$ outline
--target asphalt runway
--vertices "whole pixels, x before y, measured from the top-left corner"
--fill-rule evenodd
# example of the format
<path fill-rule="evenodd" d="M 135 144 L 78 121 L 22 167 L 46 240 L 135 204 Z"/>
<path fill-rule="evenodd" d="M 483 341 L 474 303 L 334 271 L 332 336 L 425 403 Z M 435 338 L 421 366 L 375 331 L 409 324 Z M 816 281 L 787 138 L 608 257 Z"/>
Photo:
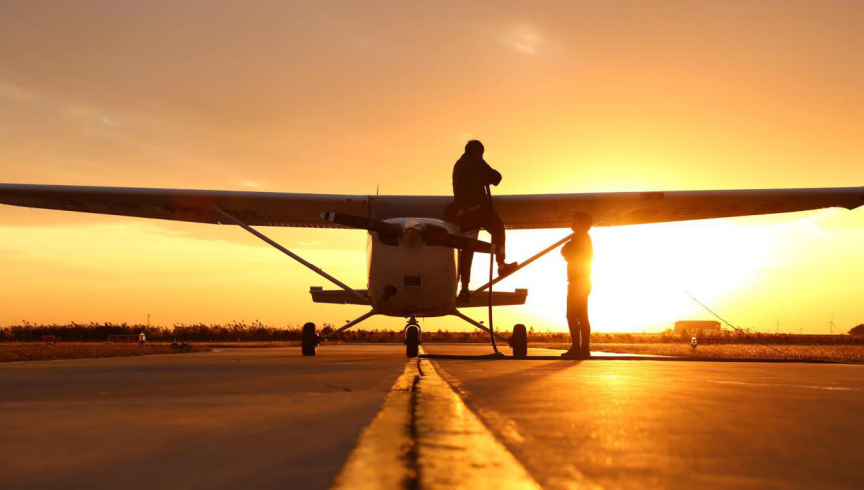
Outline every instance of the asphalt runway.
<path fill-rule="evenodd" d="M 604 360 L 481 360 L 465 359 L 405 360 L 402 345 L 323 346 L 315 358 L 301 358 L 299 348 L 243 349 L 177 355 L 0 364 L 0 488 L 400 488 L 772 488 L 863 488 L 864 423 L 864 366 Z M 479 355 L 490 352 L 487 346 L 424 345 L 429 354 Z M 531 355 L 552 356 L 556 351 L 530 349 Z"/>
<path fill-rule="evenodd" d="M 864 488 L 864 366 L 809 364 L 781 364 L 594 360 L 570 362 L 554 361 L 487 361 L 451 360 L 435 362 L 447 373 L 468 404 L 544 488 Z M 425 349 L 432 354 L 451 351 L 428 344 Z M 480 354 L 489 350 L 471 347 Z M 546 354 L 540 348 L 531 353 Z"/>
<path fill-rule="evenodd" d="M 348 349 L 336 346 L 322 350 L 315 358 L 302 358 L 298 349 L 235 349 L 218 352 L 101 359 L 0 364 L 0 455 L 0 489 L 46 488 L 327 488 L 342 466 L 363 428 L 372 420 L 405 363 L 404 352 L 396 348 L 358 345 Z"/>

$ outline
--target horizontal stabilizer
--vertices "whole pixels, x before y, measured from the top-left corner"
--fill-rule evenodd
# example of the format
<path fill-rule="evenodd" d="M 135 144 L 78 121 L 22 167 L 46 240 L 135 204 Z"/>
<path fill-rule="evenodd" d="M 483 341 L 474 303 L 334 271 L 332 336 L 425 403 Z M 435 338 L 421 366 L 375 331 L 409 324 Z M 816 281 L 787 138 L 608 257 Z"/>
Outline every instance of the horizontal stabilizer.
<path fill-rule="evenodd" d="M 371 305 L 367 290 L 363 289 L 355 290 L 359 293 L 366 299 L 362 301 L 354 295 L 347 291 L 343 290 L 325 290 L 320 287 L 311 287 L 310 292 L 313 302 L 317 303 L 334 304 L 367 305 Z M 528 294 L 528 289 L 517 289 L 511 292 L 497 291 L 493 291 L 493 306 L 524 305 Z M 457 303 L 457 308 L 474 307 L 487 307 L 489 297 L 487 292 L 472 295 L 468 304 L 462 303 Z"/>
<path fill-rule="evenodd" d="M 361 300 L 356 296 L 345 290 L 324 290 L 320 287 L 311 287 L 310 292 L 313 302 L 317 303 L 336 304 L 367 305 L 371 305 L 371 301 L 368 297 L 368 293 L 366 289 L 360 289 L 354 290 L 363 296 L 366 300 Z"/>
<path fill-rule="evenodd" d="M 513 292 L 497 291 L 493 291 L 493 296 L 492 300 L 493 306 L 524 305 L 528 294 L 528 289 L 517 289 Z M 468 304 L 457 302 L 457 308 L 474 307 L 488 307 L 489 297 L 488 291 L 471 295 Z"/>

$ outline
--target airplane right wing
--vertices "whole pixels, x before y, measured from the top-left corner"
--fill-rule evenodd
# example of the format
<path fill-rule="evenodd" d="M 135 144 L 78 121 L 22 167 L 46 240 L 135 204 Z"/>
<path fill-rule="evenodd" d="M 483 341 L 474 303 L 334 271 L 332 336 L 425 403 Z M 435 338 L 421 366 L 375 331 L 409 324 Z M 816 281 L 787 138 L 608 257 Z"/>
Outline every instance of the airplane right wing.
<path fill-rule="evenodd" d="M 0 184 L 0 204 L 67 211 L 215 224 L 225 222 L 225 217 L 218 212 L 218 208 L 250 225 L 269 226 L 332 228 L 348 228 L 328 221 L 320 217 L 323 212 L 335 212 L 364 217 L 368 215 L 368 195 L 347 195 L 201 190 L 144 188 L 130 188 L 13 184 Z"/>

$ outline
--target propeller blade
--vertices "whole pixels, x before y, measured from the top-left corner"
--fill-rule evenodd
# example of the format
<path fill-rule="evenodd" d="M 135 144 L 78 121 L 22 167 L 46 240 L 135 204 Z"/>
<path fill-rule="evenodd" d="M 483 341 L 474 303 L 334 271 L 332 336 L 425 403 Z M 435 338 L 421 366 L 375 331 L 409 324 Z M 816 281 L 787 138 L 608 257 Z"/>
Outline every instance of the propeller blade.
<path fill-rule="evenodd" d="M 322 219 L 351 228 L 362 229 L 377 232 L 382 241 L 391 245 L 396 245 L 396 239 L 402 235 L 403 229 L 399 226 L 389 223 L 357 216 L 331 212 L 326 212 L 321 214 Z M 447 229 L 437 226 L 424 226 L 422 233 L 423 242 L 428 245 L 443 246 L 461 250 L 471 250 L 481 253 L 494 253 L 494 247 L 491 243 L 455 234 L 449 233 Z"/>
<path fill-rule="evenodd" d="M 352 215 L 330 212 L 326 212 L 321 214 L 322 219 L 338 224 L 349 227 L 354 228 L 377 232 L 381 235 L 393 236 L 397 237 L 402 234 L 402 228 L 393 224 Z"/>
<path fill-rule="evenodd" d="M 482 253 L 494 253 L 494 246 L 490 243 L 468 237 L 450 233 L 445 229 L 435 226 L 429 226 L 424 229 L 423 236 L 424 241 L 430 245 L 444 246 L 461 250 L 471 250 Z"/>

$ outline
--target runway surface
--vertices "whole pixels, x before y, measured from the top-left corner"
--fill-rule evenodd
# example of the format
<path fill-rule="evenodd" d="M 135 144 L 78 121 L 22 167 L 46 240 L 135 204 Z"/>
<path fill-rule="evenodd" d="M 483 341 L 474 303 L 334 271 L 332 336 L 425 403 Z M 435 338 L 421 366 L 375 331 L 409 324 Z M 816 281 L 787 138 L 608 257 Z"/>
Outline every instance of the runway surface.
<path fill-rule="evenodd" d="M 324 346 L 314 358 L 301 358 L 298 348 L 225 350 L 213 353 L 6 364 L 0 365 L 0 488 L 329 488 L 394 488 L 502 487 L 547 488 L 859 488 L 864 487 L 864 423 L 864 366 L 597 360 L 582 361 L 446 359 L 407 361 L 399 345 Z M 488 346 L 424 345 L 429 354 L 486 354 Z M 554 355 L 556 351 L 531 348 L 530 355 Z"/>

